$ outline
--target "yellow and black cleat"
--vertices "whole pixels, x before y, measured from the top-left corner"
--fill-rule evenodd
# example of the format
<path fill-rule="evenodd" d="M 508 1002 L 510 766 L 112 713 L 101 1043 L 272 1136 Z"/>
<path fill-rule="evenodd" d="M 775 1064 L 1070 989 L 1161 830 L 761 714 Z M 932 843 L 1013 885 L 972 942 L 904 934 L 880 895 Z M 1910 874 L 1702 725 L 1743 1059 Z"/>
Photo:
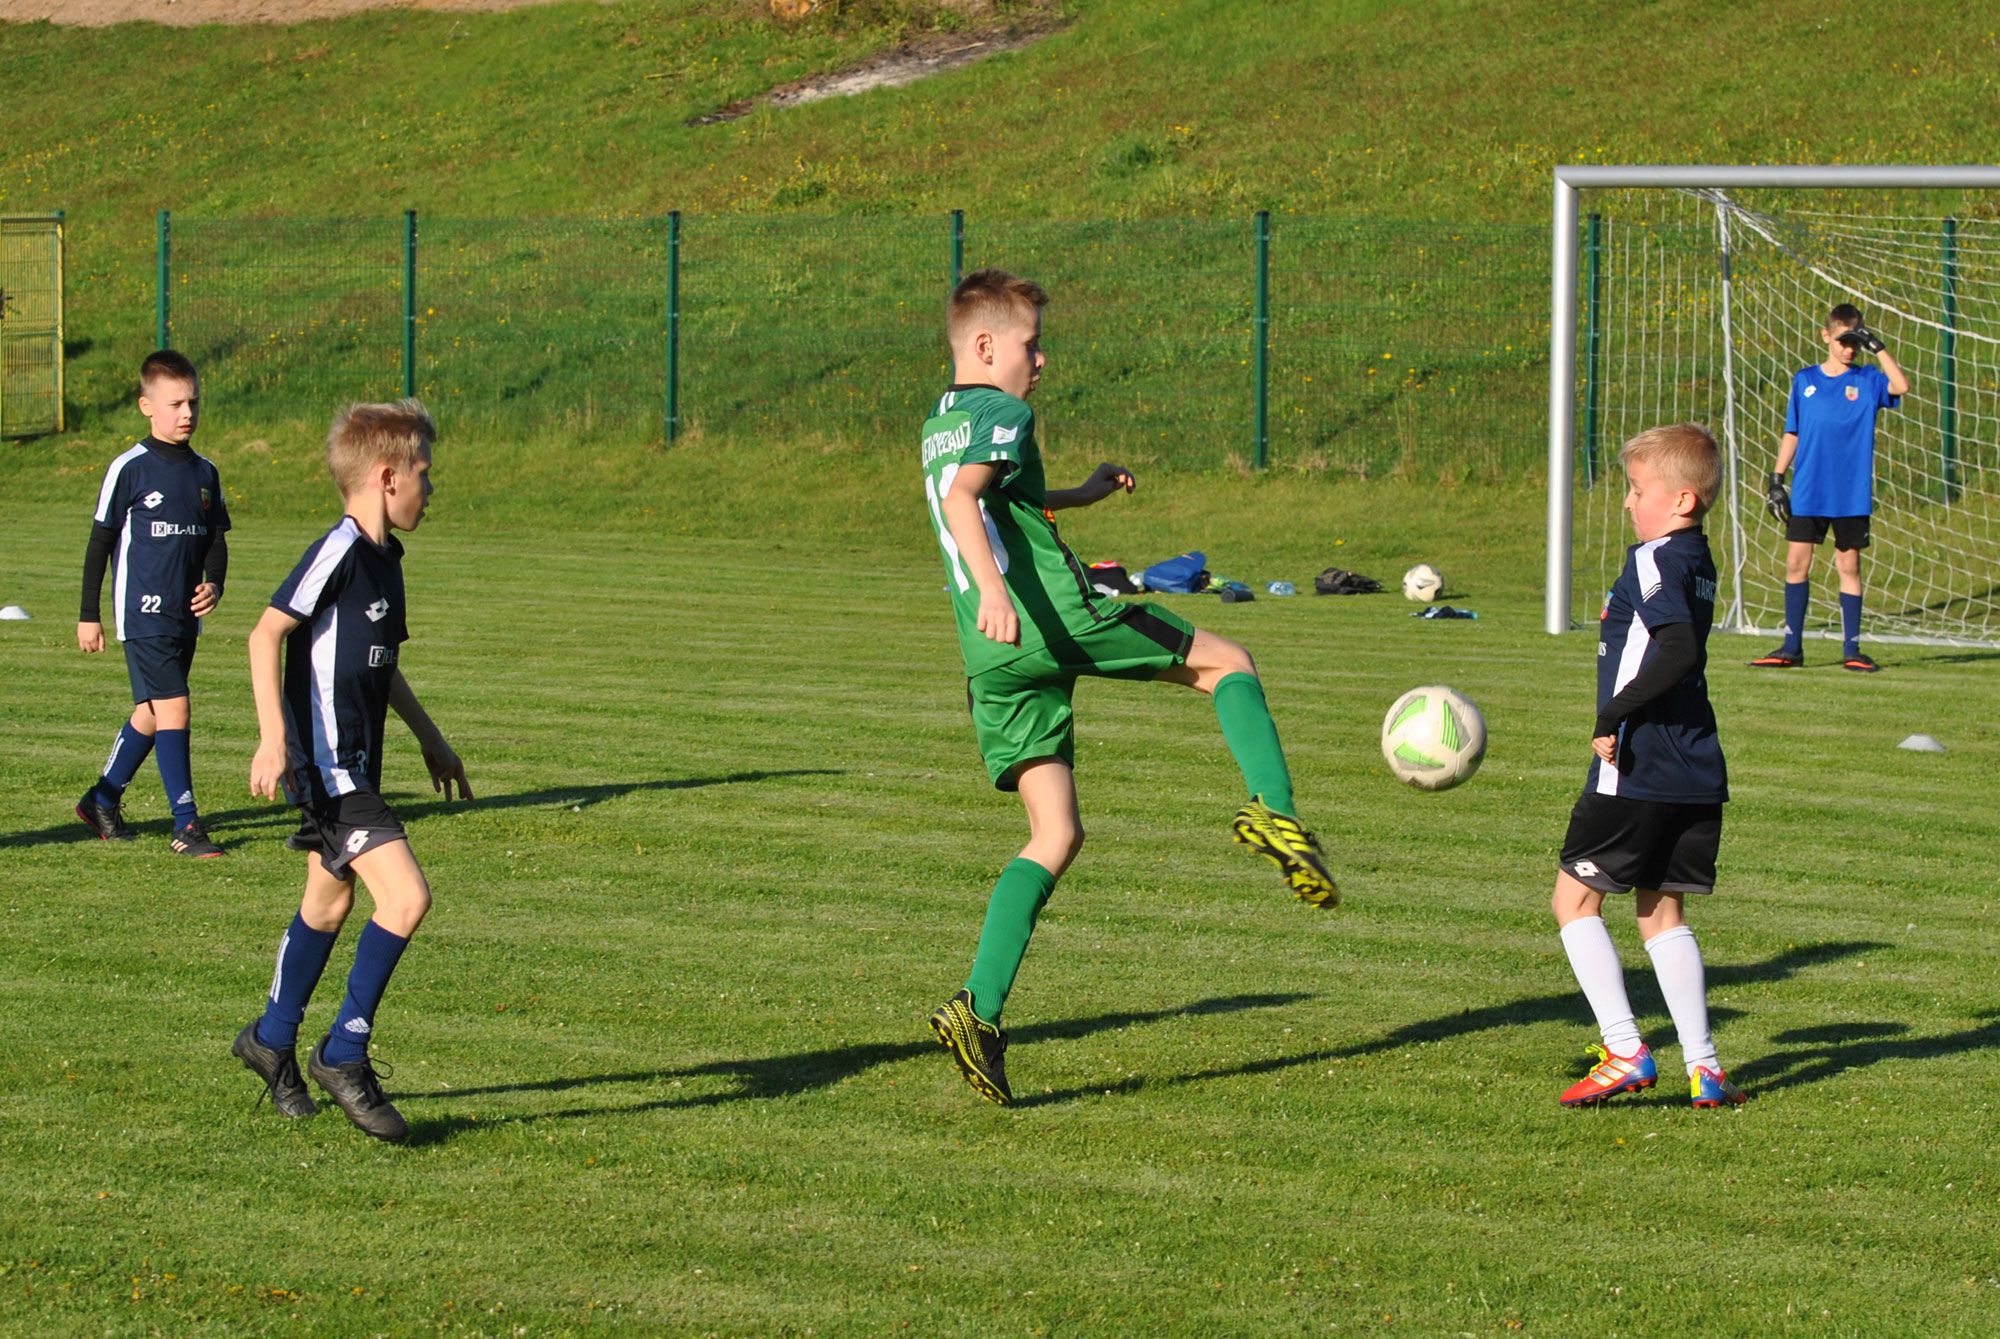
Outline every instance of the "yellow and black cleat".
<path fill-rule="evenodd" d="M 1235 841 L 1253 848 L 1274 861 L 1297 899 L 1317 908 L 1331 908 L 1340 904 L 1339 888 L 1327 868 L 1317 839 L 1292 817 L 1270 808 L 1255 798 L 1237 812 L 1232 824 Z"/>
<path fill-rule="evenodd" d="M 968 990 L 962 989 L 930 1016 L 930 1026 L 939 1043 L 949 1049 L 966 1081 L 984 1098 L 999 1105 L 1010 1105 L 1013 1099 L 1004 1071 L 1004 1055 L 1008 1036 L 1001 1029 L 978 1018 L 972 1009 L 972 998 Z"/>

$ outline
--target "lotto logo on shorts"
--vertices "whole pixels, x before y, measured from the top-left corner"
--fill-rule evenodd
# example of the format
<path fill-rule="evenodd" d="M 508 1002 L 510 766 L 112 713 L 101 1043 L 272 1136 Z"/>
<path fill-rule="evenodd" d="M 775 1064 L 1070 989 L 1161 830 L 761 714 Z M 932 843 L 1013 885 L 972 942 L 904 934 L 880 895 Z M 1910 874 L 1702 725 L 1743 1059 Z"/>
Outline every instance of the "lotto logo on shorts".
<path fill-rule="evenodd" d="M 355 830 L 346 838 L 345 849 L 350 856 L 357 855 L 363 851 L 369 843 L 372 834 L 366 830 Z"/>
<path fill-rule="evenodd" d="M 1583 877 L 1598 877 L 1601 872 L 1598 866 L 1592 861 L 1585 860 L 1574 862 L 1572 868 L 1576 874 Z"/>

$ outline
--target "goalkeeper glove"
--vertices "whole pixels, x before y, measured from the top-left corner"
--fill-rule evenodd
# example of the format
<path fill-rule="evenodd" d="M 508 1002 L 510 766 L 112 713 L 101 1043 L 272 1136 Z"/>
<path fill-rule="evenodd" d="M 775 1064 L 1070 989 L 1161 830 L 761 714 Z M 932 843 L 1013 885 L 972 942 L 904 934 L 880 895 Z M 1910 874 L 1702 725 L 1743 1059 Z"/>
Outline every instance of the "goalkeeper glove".
<path fill-rule="evenodd" d="M 1841 341 L 1857 347 L 1871 354 L 1879 354 L 1884 350 L 1885 344 L 1877 335 L 1864 324 L 1858 324 L 1841 334 Z"/>
<path fill-rule="evenodd" d="M 1789 493 L 1783 481 L 1783 475 L 1775 472 L 1771 477 L 1766 493 L 1766 507 L 1773 518 L 1782 524 L 1790 521 L 1791 513 Z"/>

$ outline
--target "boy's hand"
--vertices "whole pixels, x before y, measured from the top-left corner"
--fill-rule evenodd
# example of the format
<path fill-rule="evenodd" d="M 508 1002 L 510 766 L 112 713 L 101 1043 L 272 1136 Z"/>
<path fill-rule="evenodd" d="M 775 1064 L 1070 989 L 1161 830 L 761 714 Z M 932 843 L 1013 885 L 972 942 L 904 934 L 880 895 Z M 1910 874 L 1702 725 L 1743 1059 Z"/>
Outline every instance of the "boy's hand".
<path fill-rule="evenodd" d="M 1137 485 L 1133 475 L 1122 467 L 1105 461 L 1100 464 L 1090 477 L 1077 489 L 1078 494 L 1089 502 L 1098 501 L 1121 489 L 1129 494 Z"/>
<path fill-rule="evenodd" d="M 84 622 L 80 621 L 77 628 L 78 647 L 85 653 L 101 653 L 105 646 L 103 627 L 101 622 Z"/>
<path fill-rule="evenodd" d="M 213 582 L 202 582 L 195 587 L 190 606 L 191 613 L 197 617 L 204 617 L 215 608 L 221 597 L 221 588 Z"/>
<path fill-rule="evenodd" d="M 448 801 L 453 799 L 453 786 L 457 787 L 457 798 L 470 800 L 472 796 L 462 762 L 455 752 L 442 737 L 438 736 L 427 742 L 420 741 L 420 751 L 433 783 L 434 792 L 439 793 Z"/>
<path fill-rule="evenodd" d="M 1863 324 L 1856 324 L 1849 332 L 1864 350 L 1871 354 L 1879 354 L 1886 348 L 1885 344 L 1875 333 Z"/>
<path fill-rule="evenodd" d="M 1784 483 L 1782 474 L 1775 474 L 1771 475 L 1766 494 L 1766 506 L 1770 514 L 1781 524 L 1789 522 L 1792 514 L 1790 504 L 1789 493 Z"/>
<path fill-rule="evenodd" d="M 252 795 L 273 800 L 283 799 L 282 786 L 288 770 L 285 743 L 265 741 L 260 743 L 253 757 L 250 774 L 250 788 Z"/>
<path fill-rule="evenodd" d="M 1616 748 L 1617 736 L 1613 734 L 1593 738 L 1592 743 L 1593 750 L 1599 759 L 1606 763 L 1616 763 Z"/>
<path fill-rule="evenodd" d="M 982 593 L 976 620 L 978 630 L 994 642 L 1018 646 L 1020 638 L 1019 617 L 1010 596 L 1003 590 L 996 596 Z"/>

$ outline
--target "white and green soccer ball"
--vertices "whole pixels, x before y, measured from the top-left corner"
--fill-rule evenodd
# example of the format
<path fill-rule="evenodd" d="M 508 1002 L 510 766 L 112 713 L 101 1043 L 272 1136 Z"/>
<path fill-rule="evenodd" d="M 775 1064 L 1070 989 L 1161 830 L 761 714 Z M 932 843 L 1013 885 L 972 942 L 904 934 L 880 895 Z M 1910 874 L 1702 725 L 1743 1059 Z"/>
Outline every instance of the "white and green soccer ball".
<path fill-rule="evenodd" d="M 1486 727 L 1480 712 L 1468 698 L 1443 685 L 1416 687 L 1398 698 L 1385 717 L 1381 740 L 1382 752 L 1393 775 L 1408 785 L 1422 790 L 1446 790 L 1470 779 L 1479 768 L 1486 748 Z"/>
<path fill-rule="evenodd" d="M 1428 564 L 1417 564 L 1404 574 L 1402 584 L 1405 597 L 1413 601 L 1428 603 L 1437 598 L 1444 584 L 1442 575 L 1436 568 Z"/>

